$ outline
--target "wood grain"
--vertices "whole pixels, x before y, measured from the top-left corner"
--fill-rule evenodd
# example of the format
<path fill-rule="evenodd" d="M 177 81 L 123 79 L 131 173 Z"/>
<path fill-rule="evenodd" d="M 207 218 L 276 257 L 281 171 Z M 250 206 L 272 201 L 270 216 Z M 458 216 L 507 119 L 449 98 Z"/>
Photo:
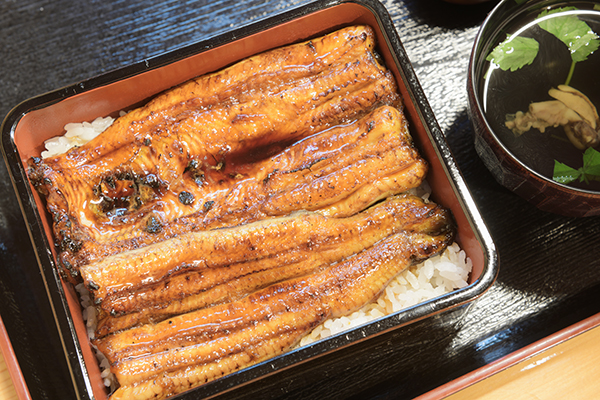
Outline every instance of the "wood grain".
<path fill-rule="evenodd" d="M 596 398 L 600 390 L 600 382 L 597 378 L 600 374 L 600 327 L 597 327 L 565 341 L 483 380 L 446 398 L 448 400 L 491 400 L 513 398 L 542 400 L 565 399 L 589 399 Z"/>
<path fill-rule="evenodd" d="M 17 393 L 9 372 L 4 356 L 0 352 L 0 400 L 14 400 L 18 399 Z"/>

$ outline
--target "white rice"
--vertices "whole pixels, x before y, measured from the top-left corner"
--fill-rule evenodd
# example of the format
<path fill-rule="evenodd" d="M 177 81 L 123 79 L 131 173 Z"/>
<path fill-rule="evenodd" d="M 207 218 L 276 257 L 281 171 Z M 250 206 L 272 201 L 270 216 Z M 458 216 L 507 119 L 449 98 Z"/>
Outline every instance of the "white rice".
<path fill-rule="evenodd" d="M 79 295 L 80 301 L 82 308 L 82 315 L 83 319 L 86 324 L 86 329 L 89 339 L 91 340 L 95 338 L 95 332 L 97 324 L 97 311 L 92 302 L 89 291 L 82 282 L 74 287 Z M 116 379 L 110 370 L 110 365 L 108 360 L 103 353 L 98 350 L 93 344 L 91 344 L 99 364 L 102 379 L 105 386 L 110 389 L 111 392 L 117 388 L 118 384 Z"/>
<path fill-rule="evenodd" d="M 409 268 L 392 280 L 378 299 L 349 315 L 337 318 L 328 319 L 303 338 L 297 347 L 304 346 L 314 342 L 368 323 L 372 321 L 450 292 L 468 285 L 468 277 L 472 269 L 472 262 L 455 242 L 441 254 Z M 45 144 L 47 151 L 42 153 L 42 157 L 48 157 L 60 154 L 75 146 L 79 146 L 94 138 L 111 125 L 114 119 L 110 117 L 103 118 L 99 117 L 92 122 L 70 123 L 65 126 L 66 133 L 62 136 L 50 139 Z M 84 318 L 89 338 L 93 340 L 96 326 L 96 311 L 83 284 L 79 284 L 76 288 L 80 295 Z M 105 385 L 114 389 L 116 384 L 115 378 L 110 371 L 107 359 L 95 349 Z M 411 190 L 412 194 L 419 196 L 427 200 L 431 191 L 429 184 L 425 182 L 418 188 Z"/>
<path fill-rule="evenodd" d="M 472 262 L 460 248 L 458 244 L 454 243 L 445 250 L 442 254 L 427 260 L 406 270 L 393 279 L 378 299 L 349 315 L 337 318 L 328 319 L 300 341 L 299 347 L 360 326 L 380 318 L 437 297 L 468 285 L 468 277 L 472 269 Z"/>
<path fill-rule="evenodd" d="M 42 158 L 52 157 L 66 152 L 70 149 L 76 146 L 80 146 L 88 142 L 93 139 L 105 130 L 114 122 L 114 118 L 108 116 L 106 117 L 99 117 L 91 122 L 69 123 L 64 126 L 65 134 L 48 139 L 44 143 L 46 150 L 41 153 Z M 125 114 L 121 111 L 121 115 Z"/>

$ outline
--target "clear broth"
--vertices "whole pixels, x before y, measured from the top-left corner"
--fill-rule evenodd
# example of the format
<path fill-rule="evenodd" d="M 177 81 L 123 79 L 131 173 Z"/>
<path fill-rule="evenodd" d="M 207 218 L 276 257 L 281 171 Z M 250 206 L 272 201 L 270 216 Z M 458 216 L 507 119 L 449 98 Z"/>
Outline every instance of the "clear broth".
<path fill-rule="evenodd" d="M 554 36 L 541 28 L 536 24 L 529 24 L 541 13 L 539 9 L 524 14 L 512 22 L 498 37 L 490 51 L 498 44 L 506 39 L 506 33 L 512 34 L 525 27 L 520 36 L 536 39 L 540 45 L 538 54 L 532 64 L 515 71 L 505 71 L 494 68 L 481 83 L 481 90 L 485 112 L 488 122 L 498 138 L 511 153 L 525 165 L 539 174 L 552 180 L 555 160 L 577 169 L 583 165 L 583 151 L 578 149 L 569 141 L 562 126 L 546 128 L 544 134 L 534 128 L 518 136 L 505 126 L 507 114 L 514 114 L 518 111 L 527 112 L 530 103 L 553 100 L 548 94 L 549 89 L 564 83 L 567 78 L 572 63 L 568 47 Z M 573 76 L 569 85 L 585 94 L 598 109 L 600 104 L 600 48 L 585 60 L 576 64 Z M 570 2 L 566 4 L 557 4 L 553 9 L 559 6 L 573 6 L 580 10 L 578 17 L 589 25 L 596 34 L 600 35 L 600 13 L 597 2 Z M 600 191 L 600 181 L 582 182 L 576 181 L 567 185 L 585 190 Z M 600 146 L 595 146 L 596 150 L 600 151 Z"/>

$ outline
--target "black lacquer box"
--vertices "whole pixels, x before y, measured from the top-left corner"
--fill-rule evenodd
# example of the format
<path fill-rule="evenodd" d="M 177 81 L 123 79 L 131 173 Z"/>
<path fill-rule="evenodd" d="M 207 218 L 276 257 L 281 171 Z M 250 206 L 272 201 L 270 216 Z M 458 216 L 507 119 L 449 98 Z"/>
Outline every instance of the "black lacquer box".
<path fill-rule="evenodd" d="M 99 116 L 113 115 L 191 78 L 220 69 L 242 59 L 270 49 L 320 36 L 345 26 L 360 24 L 370 25 L 375 30 L 378 43 L 377 51 L 396 78 L 415 143 L 431 166 L 427 179 L 432 189 L 432 199 L 452 210 L 458 226 L 457 242 L 472 261 L 473 267 L 468 286 L 448 294 L 382 318 L 376 321 L 295 350 L 211 382 L 181 396 L 185 398 L 210 397 L 297 365 L 308 359 L 341 349 L 352 352 L 352 345 L 383 333 L 466 304 L 477 298 L 491 286 L 498 274 L 498 262 L 495 247 L 483 222 L 421 88 L 385 7 L 375 0 L 348 1 L 334 0 L 314 2 L 192 45 L 28 100 L 15 107 L 6 118 L 2 127 L 2 148 L 39 263 L 27 267 L 41 271 L 46 283 L 47 293 L 54 308 L 56 323 L 61 334 L 64 354 L 71 369 L 74 388 L 81 398 L 105 399 L 108 394 L 102 382 L 100 371 L 87 336 L 77 295 L 70 285 L 62 281 L 56 269 L 50 215 L 46 212 L 44 202 L 33 188 L 27 176 L 27 159 L 44 151 L 44 140 L 61 133 L 65 124 L 72 121 L 90 121 Z"/>

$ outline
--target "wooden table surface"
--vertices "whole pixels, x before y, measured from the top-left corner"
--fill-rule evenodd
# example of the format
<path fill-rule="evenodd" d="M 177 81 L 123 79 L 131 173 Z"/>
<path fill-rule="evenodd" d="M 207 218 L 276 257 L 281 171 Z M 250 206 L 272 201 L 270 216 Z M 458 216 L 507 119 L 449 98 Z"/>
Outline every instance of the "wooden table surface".
<path fill-rule="evenodd" d="M 550 348 L 500 372 L 487 378 L 448 397 L 447 400 L 468 400 L 472 399 L 485 400 L 504 399 L 511 398 L 529 400 L 580 399 L 597 399 L 600 387 L 600 326 L 593 329 Z"/>
<path fill-rule="evenodd" d="M 485 294 L 466 307 L 429 318 L 304 363 L 223 395 L 229 399 L 384 398 L 412 399 L 488 365 L 600 312 L 600 217 L 570 218 L 543 213 L 497 183 L 474 151 L 466 91 L 466 73 L 473 39 L 495 1 L 470 6 L 450 4 L 439 0 L 381 0 L 389 12 L 421 84 L 497 248 L 501 267 L 497 281 Z M 0 3 L 0 86 L 0 117 L 8 114 L 12 107 L 28 98 L 170 51 L 308 2 L 308 0 L 121 0 L 7 0 Z M 69 373 L 42 279 L 39 273 L 26 227 L 4 164 L 0 162 L 0 313 L 33 399 L 73 399 Z M 568 383 L 576 389 L 592 388 L 598 393 L 597 379 L 589 382 L 600 353 L 597 328 L 553 349 L 531 369 L 521 366 L 522 373 L 506 379 L 507 384 L 485 379 L 481 384 L 487 393 L 493 387 L 529 394 L 537 387 L 535 375 L 549 378 L 552 396 Z M 13 395 L 4 364 L 0 364 L 3 397 Z M 582 368 L 565 382 L 551 377 L 564 377 L 564 364 Z M 509 369 L 496 376 L 509 376 Z M 530 397 L 546 395 L 535 392 Z"/>
<path fill-rule="evenodd" d="M 17 400 L 18 398 L 17 393 L 8 369 L 4 356 L 0 352 L 0 400 Z"/>

